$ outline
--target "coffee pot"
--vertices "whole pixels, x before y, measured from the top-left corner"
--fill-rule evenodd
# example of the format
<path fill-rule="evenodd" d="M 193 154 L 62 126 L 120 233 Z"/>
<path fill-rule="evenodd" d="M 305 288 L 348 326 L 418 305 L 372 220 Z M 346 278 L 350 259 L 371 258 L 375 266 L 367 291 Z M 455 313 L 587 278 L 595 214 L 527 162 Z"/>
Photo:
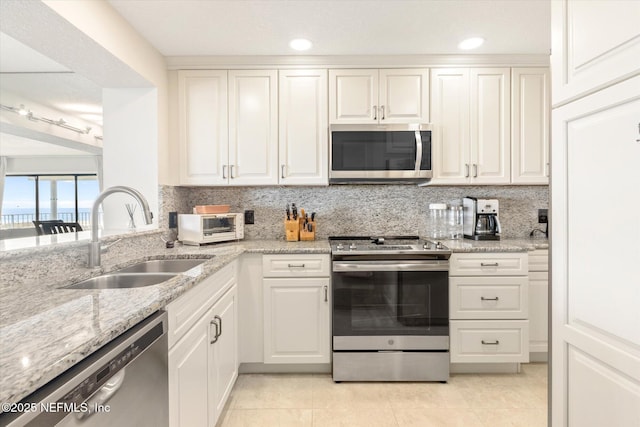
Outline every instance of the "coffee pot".
<path fill-rule="evenodd" d="M 478 199 L 471 197 L 465 197 L 463 200 L 463 207 L 464 211 L 463 218 L 463 233 L 465 238 L 476 240 L 500 240 L 501 227 L 499 220 L 499 204 L 497 199 Z"/>

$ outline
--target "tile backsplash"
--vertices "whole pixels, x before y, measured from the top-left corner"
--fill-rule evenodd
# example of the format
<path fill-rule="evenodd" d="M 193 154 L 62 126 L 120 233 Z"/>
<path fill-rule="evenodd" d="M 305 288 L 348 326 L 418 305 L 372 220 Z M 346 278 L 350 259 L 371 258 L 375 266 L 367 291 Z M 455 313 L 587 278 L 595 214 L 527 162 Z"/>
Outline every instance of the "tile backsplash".
<path fill-rule="evenodd" d="M 334 185 L 326 187 L 178 187 L 162 186 L 160 190 L 162 207 L 161 225 L 167 227 L 166 212 L 189 213 L 194 205 L 209 204 L 230 204 L 232 212 L 242 212 L 246 210 L 255 210 L 255 224 L 245 226 L 245 239 L 284 239 L 283 220 L 287 203 L 292 203 L 310 213 L 317 212 L 318 239 L 333 235 L 416 234 L 422 236 L 426 234 L 427 218 L 426 211 L 430 203 L 460 200 L 465 196 L 498 199 L 500 204 L 500 218 L 503 236 L 509 238 L 528 237 L 533 228 L 545 228 L 537 223 L 537 209 L 548 208 L 549 186 L 433 186 L 421 187 L 406 185 Z"/>

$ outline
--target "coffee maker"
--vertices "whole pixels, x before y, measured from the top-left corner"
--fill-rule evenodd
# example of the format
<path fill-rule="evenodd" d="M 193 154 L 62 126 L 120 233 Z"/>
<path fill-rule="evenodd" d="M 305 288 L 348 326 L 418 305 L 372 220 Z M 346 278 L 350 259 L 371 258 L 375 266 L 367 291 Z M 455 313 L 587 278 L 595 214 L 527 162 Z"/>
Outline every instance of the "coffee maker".
<path fill-rule="evenodd" d="M 465 197 L 463 200 L 463 230 L 464 238 L 475 240 L 500 240 L 501 229 L 499 219 L 499 202 L 495 199 L 479 199 L 471 197 Z"/>

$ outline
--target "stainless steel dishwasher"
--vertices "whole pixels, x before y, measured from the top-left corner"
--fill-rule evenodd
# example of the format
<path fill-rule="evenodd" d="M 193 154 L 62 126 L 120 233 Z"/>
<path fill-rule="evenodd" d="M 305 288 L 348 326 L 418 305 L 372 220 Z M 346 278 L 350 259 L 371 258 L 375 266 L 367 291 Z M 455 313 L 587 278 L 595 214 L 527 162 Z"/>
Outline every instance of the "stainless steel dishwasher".
<path fill-rule="evenodd" d="M 168 382 L 167 363 L 168 345 L 166 332 L 167 328 L 167 313 L 160 310 L 107 344 L 26 398 L 21 401 L 30 404 L 33 410 L 19 414 L 14 414 L 12 419 L 0 417 L 0 425 L 17 426 L 107 426 L 132 427 L 147 426 L 151 427 L 168 426 Z"/>

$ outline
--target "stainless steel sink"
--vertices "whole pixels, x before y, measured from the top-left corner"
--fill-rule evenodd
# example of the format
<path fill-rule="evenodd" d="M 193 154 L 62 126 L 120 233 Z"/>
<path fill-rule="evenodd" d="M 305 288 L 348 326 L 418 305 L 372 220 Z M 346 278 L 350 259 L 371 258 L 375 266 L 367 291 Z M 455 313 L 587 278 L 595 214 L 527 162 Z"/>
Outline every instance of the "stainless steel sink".
<path fill-rule="evenodd" d="M 117 273 L 182 273 L 203 263 L 207 260 L 205 259 L 166 259 L 164 260 L 152 260 L 146 261 L 118 270 Z"/>
<path fill-rule="evenodd" d="M 66 287 L 66 289 L 107 289 L 130 288 L 135 288 L 155 285 L 168 280 L 177 275 L 177 273 L 112 273 L 94 277 Z"/>

